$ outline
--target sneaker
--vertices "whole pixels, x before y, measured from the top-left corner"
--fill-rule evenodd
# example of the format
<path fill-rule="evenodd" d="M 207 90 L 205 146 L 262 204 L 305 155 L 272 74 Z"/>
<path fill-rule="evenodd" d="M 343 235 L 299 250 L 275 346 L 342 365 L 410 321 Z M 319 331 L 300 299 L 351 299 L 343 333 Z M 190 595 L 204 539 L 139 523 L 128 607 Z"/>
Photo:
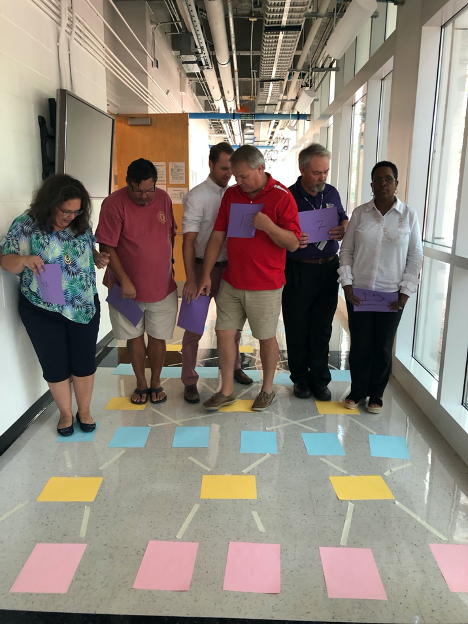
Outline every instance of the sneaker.
<path fill-rule="evenodd" d="M 192 384 L 187 386 L 186 386 L 184 390 L 184 399 L 189 403 L 194 404 L 199 402 L 200 400 L 199 392 L 198 392 L 196 384 Z"/>
<path fill-rule="evenodd" d="M 202 404 L 207 410 L 211 411 L 215 411 L 224 406 L 232 404 L 235 402 L 236 398 L 234 394 L 227 396 L 223 395 L 221 392 L 217 392 Z"/>
<path fill-rule="evenodd" d="M 257 396 L 252 405 L 252 410 L 257 411 L 264 411 L 268 409 L 276 400 L 276 396 L 275 391 L 269 394 L 262 390 Z"/>
<path fill-rule="evenodd" d="M 248 376 L 242 369 L 236 369 L 234 372 L 234 379 L 239 383 L 245 385 L 249 385 L 253 383 L 253 379 Z"/>

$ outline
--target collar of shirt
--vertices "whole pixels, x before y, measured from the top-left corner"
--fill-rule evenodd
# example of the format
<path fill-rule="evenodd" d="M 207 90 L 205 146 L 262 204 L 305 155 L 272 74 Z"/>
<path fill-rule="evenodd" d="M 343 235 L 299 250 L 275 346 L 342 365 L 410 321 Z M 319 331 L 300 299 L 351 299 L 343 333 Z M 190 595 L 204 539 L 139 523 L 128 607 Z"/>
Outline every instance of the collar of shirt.
<path fill-rule="evenodd" d="M 217 184 L 208 176 L 205 181 L 205 182 L 211 190 L 222 196 L 228 187 L 221 187 Z"/>
<path fill-rule="evenodd" d="M 277 183 L 270 174 L 266 173 L 268 177 L 267 183 L 265 185 L 253 199 L 251 198 L 241 189 L 239 185 L 236 185 L 237 190 L 250 202 L 248 203 L 256 202 L 262 196 L 266 193 L 273 189 Z"/>
<path fill-rule="evenodd" d="M 405 205 L 397 196 L 396 200 L 389 211 L 385 214 L 388 214 L 391 210 L 395 209 L 397 211 L 402 215 L 404 211 Z M 381 214 L 377 207 L 375 205 L 374 199 L 372 199 L 367 205 L 365 209 L 366 212 L 369 212 L 375 209 Z"/>

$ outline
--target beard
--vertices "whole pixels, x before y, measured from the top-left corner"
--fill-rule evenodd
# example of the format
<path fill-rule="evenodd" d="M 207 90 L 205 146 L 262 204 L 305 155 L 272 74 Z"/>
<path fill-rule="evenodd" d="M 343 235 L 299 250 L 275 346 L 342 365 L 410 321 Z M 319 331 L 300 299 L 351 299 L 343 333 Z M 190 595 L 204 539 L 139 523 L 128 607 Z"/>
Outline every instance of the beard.
<path fill-rule="evenodd" d="M 313 185 L 312 190 L 317 193 L 323 191 L 325 187 L 326 183 L 324 182 L 317 182 L 317 183 Z"/>

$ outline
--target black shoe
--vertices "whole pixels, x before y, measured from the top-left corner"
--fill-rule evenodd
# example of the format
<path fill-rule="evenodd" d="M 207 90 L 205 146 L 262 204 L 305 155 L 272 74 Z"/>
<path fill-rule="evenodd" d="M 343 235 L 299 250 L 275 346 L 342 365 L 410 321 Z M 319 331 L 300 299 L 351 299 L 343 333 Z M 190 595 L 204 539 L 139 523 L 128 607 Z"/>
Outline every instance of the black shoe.
<path fill-rule="evenodd" d="M 79 416 L 79 414 L 77 411 L 76 418 L 82 431 L 85 432 L 90 432 L 94 431 L 96 427 L 96 423 L 82 423 Z"/>
<path fill-rule="evenodd" d="M 64 437 L 66 437 L 71 436 L 74 432 L 73 417 L 72 419 L 72 423 L 69 427 L 59 428 L 57 425 L 57 430 L 58 434 Z"/>
<path fill-rule="evenodd" d="M 311 387 L 311 389 L 312 393 L 317 400 L 322 401 L 330 401 L 331 399 L 331 393 L 327 386 L 322 384 L 316 384 Z"/>
<path fill-rule="evenodd" d="M 188 403 L 195 404 L 200 402 L 200 397 L 197 388 L 196 384 L 193 384 L 186 386 L 184 390 L 184 398 Z"/>
<path fill-rule="evenodd" d="M 294 387 L 293 392 L 296 397 L 300 399 L 307 399 L 311 397 L 311 391 L 308 385 L 305 381 L 299 381 L 294 384 Z"/>

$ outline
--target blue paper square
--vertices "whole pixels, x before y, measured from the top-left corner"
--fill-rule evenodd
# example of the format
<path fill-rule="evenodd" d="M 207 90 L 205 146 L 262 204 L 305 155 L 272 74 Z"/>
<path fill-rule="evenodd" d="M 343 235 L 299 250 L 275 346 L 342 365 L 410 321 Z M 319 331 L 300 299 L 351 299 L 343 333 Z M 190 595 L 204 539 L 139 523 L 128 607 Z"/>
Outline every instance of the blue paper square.
<path fill-rule="evenodd" d="M 290 378 L 290 374 L 288 373 L 282 372 L 277 375 L 274 379 L 273 383 L 277 385 L 292 386 L 294 385 Z"/>
<path fill-rule="evenodd" d="M 308 455 L 345 455 L 345 452 L 340 442 L 336 433 L 301 433 Z"/>
<path fill-rule="evenodd" d="M 218 367 L 208 366 L 205 366 L 201 367 L 196 367 L 196 371 L 200 378 L 209 379 L 218 379 L 219 373 L 219 369 Z"/>
<path fill-rule="evenodd" d="M 210 426 L 201 426 L 199 427 L 177 427 L 175 433 L 172 446 L 174 448 L 208 448 L 209 444 Z"/>
<path fill-rule="evenodd" d="M 404 437 L 379 435 L 370 434 L 369 437 L 371 456 L 378 457 L 401 459 L 410 459 L 410 455 L 407 446 L 406 441 Z"/>
<path fill-rule="evenodd" d="M 94 439 L 99 423 L 96 421 L 96 427 L 93 431 L 89 432 L 84 432 L 79 428 L 79 424 L 75 420 L 74 425 L 74 433 L 70 436 L 65 437 L 60 435 L 57 436 L 57 442 L 92 442 Z"/>
<path fill-rule="evenodd" d="M 332 381 L 346 381 L 351 382 L 351 379 L 350 370 L 339 370 L 331 369 L 331 377 Z"/>
<path fill-rule="evenodd" d="M 141 448 L 145 446 L 148 437 L 151 429 L 150 427 L 118 427 L 108 446 L 108 447 L 125 448 Z"/>
<path fill-rule="evenodd" d="M 242 431 L 241 436 L 241 444 L 240 453 L 246 453 L 277 454 L 277 445 L 276 432 L 252 431 Z"/>
<path fill-rule="evenodd" d="M 126 363 L 120 363 L 114 370 L 112 374 L 115 375 L 133 375 L 135 374 L 133 370 L 132 364 Z"/>

